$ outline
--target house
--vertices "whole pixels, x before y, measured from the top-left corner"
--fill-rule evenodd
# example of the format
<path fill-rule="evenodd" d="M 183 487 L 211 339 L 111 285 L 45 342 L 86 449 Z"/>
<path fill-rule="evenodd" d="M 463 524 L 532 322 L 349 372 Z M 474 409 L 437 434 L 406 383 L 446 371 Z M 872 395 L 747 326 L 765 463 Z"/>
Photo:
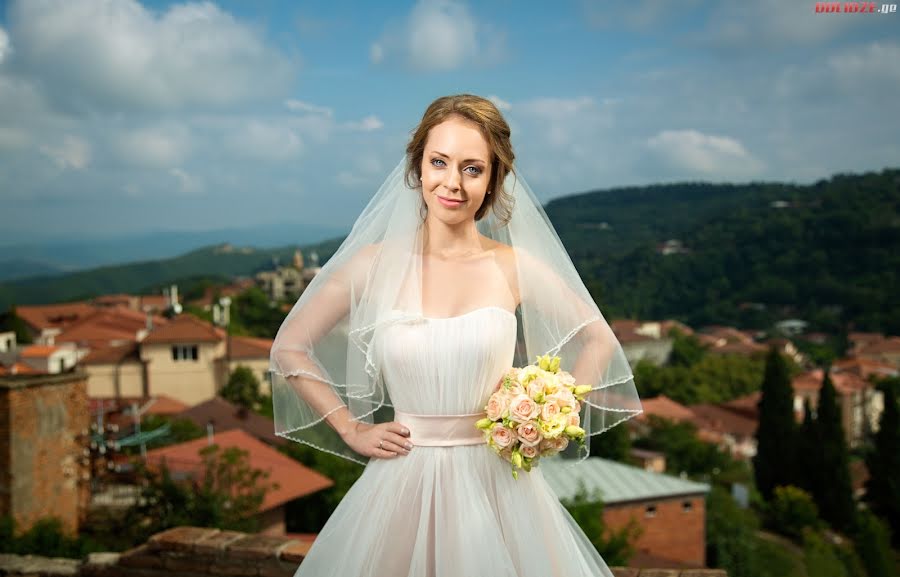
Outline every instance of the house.
<path fill-rule="evenodd" d="M 755 342 L 753 336 L 744 331 L 732 327 L 722 326 L 709 326 L 702 329 L 701 333 L 697 335 L 699 341 L 706 346 L 708 351 L 721 354 L 736 354 L 748 356 L 763 355 L 768 349 L 765 345 Z"/>
<path fill-rule="evenodd" d="M 841 411 L 842 423 L 848 445 L 850 449 L 859 446 L 868 434 L 877 430 L 883 406 L 883 394 L 870 382 L 850 371 L 836 371 L 832 369 L 830 374 L 837 396 L 837 401 Z M 798 420 L 802 422 L 804 411 L 804 402 L 808 400 L 814 412 L 818 404 L 819 395 L 824 377 L 823 369 L 816 369 L 797 376 L 792 383 L 794 394 L 794 410 Z"/>
<path fill-rule="evenodd" d="M 260 533 L 267 535 L 284 535 L 286 531 L 284 507 L 289 501 L 312 494 L 332 486 L 332 480 L 288 457 L 244 431 L 236 429 L 214 434 L 212 441 L 222 449 L 237 448 L 248 452 L 248 463 L 251 468 L 267 472 L 269 476 L 264 482 L 268 484 L 275 483 L 275 487 L 267 491 L 263 502 L 256 517 L 259 523 Z M 199 451 L 211 444 L 208 438 L 201 439 L 148 451 L 145 462 L 151 467 L 160 467 L 164 463 L 173 474 L 173 478 L 190 478 L 201 479 L 204 473 L 203 459 Z"/>
<path fill-rule="evenodd" d="M 542 461 L 539 469 L 560 500 L 573 500 L 581 484 L 590 496 L 600 497 L 604 504 L 603 519 L 606 526 L 612 529 L 623 529 L 633 518 L 643 530 L 634 545 L 639 554 L 655 558 L 654 566 L 659 566 L 659 559 L 666 560 L 666 566 L 705 567 L 705 504 L 710 485 L 649 471 L 614 461 L 591 456 L 578 465 L 562 462 L 557 457 Z M 639 557 L 632 560 L 631 566 L 638 566 Z"/>
<path fill-rule="evenodd" d="M 213 431 L 220 432 L 235 429 L 240 429 L 250 434 L 257 439 L 273 446 L 287 443 L 285 438 L 275 435 L 273 421 L 264 416 L 234 404 L 221 397 L 215 397 L 197 405 L 187 408 L 177 416 L 189 420 L 204 429 L 211 425 Z"/>
<path fill-rule="evenodd" d="M 268 369 L 271 340 L 227 335 L 223 330 L 189 314 L 181 314 L 163 324 L 154 325 L 143 340 L 92 349 L 81 361 L 89 375 L 89 393 L 91 397 L 135 397 L 144 398 L 164 395 L 191 406 L 215 397 L 227 381 L 229 374 L 240 365 L 248 366 L 260 380 L 262 394 L 269 393 Z"/>

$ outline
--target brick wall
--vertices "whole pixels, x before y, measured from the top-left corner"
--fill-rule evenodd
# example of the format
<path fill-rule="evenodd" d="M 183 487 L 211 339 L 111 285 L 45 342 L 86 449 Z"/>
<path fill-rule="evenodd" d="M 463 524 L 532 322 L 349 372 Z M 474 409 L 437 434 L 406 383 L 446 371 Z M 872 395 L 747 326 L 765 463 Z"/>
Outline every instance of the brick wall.
<path fill-rule="evenodd" d="M 0 515 L 13 515 L 19 530 L 25 530 L 42 517 L 57 516 L 69 533 L 78 531 L 79 520 L 86 508 L 89 498 L 88 472 L 82 461 L 82 447 L 79 436 L 89 427 L 89 418 L 85 375 L 82 371 L 51 375 L 19 375 L 0 378 Z"/>
<path fill-rule="evenodd" d="M 702 497 L 693 496 L 681 498 L 662 500 L 631 505 L 607 505 L 604 511 L 604 520 L 610 528 L 621 528 L 627 525 L 630 518 L 636 518 L 643 531 L 634 544 L 636 550 L 650 553 L 655 556 L 696 566 L 705 566 L 705 501 Z M 649 517 L 646 510 L 649 505 L 655 506 L 655 512 Z M 684 503 L 690 503 L 690 510 L 685 510 Z"/>
<path fill-rule="evenodd" d="M 63 576 L 104 577 L 158 577 L 180 575 L 187 577 L 228 576 L 292 577 L 309 549 L 309 544 L 283 537 L 275 537 L 193 527 L 179 527 L 153 536 L 147 543 L 124 553 L 93 553 L 86 561 L 50 559 L 0 555 L 0 575 L 39 577 Z M 611 567 L 615 577 L 728 577 L 724 571 L 708 569 L 642 569 Z"/>

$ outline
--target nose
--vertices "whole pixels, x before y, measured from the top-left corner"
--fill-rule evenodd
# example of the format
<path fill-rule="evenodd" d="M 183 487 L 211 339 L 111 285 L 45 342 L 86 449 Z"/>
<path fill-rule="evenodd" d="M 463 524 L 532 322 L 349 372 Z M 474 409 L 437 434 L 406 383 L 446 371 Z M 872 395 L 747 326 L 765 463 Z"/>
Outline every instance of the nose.
<path fill-rule="evenodd" d="M 450 191 L 455 192 L 459 190 L 460 186 L 460 178 L 458 172 L 455 170 L 451 169 L 445 171 L 446 177 L 445 175 L 444 186 Z"/>

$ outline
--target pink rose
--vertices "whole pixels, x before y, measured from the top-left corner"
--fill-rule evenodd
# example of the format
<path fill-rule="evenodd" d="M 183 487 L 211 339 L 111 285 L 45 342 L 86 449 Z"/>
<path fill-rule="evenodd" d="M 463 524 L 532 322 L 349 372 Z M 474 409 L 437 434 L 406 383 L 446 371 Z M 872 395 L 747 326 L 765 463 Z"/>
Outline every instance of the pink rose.
<path fill-rule="evenodd" d="M 560 406 L 553 396 L 546 397 L 544 404 L 541 407 L 541 419 L 544 421 L 551 421 L 556 415 L 560 414 Z"/>
<path fill-rule="evenodd" d="M 501 392 L 497 392 L 492 394 L 486 406 L 486 413 L 488 418 L 494 421 L 499 420 L 504 412 L 509 406 L 509 396 Z"/>
<path fill-rule="evenodd" d="M 521 383 L 515 380 L 514 380 L 509 383 L 509 388 L 505 389 L 507 393 L 513 396 L 517 396 L 525 393 L 525 389 Z"/>
<path fill-rule="evenodd" d="M 570 412 L 568 416 L 567 426 L 580 426 L 580 418 L 579 413 L 575 412 Z"/>
<path fill-rule="evenodd" d="M 523 423 L 531 420 L 537 416 L 539 411 L 539 406 L 528 395 L 520 394 L 512 398 L 509 409 L 510 413 L 509 418 L 513 421 Z"/>
<path fill-rule="evenodd" d="M 568 387 L 573 387 L 576 383 L 575 378 L 569 373 L 565 371 L 560 371 L 557 375 L 558 380 L 559 378 L 560 383 Z"/>
<path fill-rule="evenodd" d="M 496 445 L 502 448 L 508 447 L 512 443 L 513 439 L 512 431 L 500 423 L 496 423 L 491 430 L 491 437 Z"/>
<path fill-rule="evenodd" d="M 523 445 L 520 449 L 520 453 L 527 458 L 535 458 L 538 454 L 538 448 L 535 446 L 531 446 Z"/>
<path fill-rule="evenodd" d="M 531 422 L 530 422 L 520 424 L 517 428 L 517 432 L 518 438 L 522 445 L 532 447 L 536 445 L 541 441 L 542 437 L 540 430 Z"/>
<path fill-rule="evenodd" d="M 551 447 L 557 451 L 561 451 L 565 449 L 569 443 L 568 438 L 563 435 L 556 438 L 551 440 Z"/>

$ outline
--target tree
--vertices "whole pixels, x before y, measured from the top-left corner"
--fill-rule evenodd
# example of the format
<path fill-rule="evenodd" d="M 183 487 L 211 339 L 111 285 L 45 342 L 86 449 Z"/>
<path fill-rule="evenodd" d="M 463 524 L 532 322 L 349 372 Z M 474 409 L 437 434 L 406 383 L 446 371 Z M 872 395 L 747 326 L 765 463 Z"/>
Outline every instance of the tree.
<path fill-rule="evenodd" d="M 757 454 L 753 457 L 754 473 L 757 488 L 766 501 L 771 499 L 776 486 L 793 484 L 797 476 L 792 466 L 796 458 L 796 426 L 793 410 L 793 392 L 787 364 L 775 346 L 772 346 L 766 359 L 765 371 L 761 389 L 761 397 L 758 404 L 759 414 L 759 424 L 756 432 L 757 446 Z"/>
<path fill-rule="evenodd" d="M 789 485 L 776 487 L 773 499 L 768 507 L 769 522 L 773 528 L 781 533 L 794 538 L 802 538 L 804 527 L 820 528 L 822 524 L 819 518 L 817 507 L 809 494 L 801 489 Z"/>
<path fill-rule="evenodd" d="M 895 563 L 891 549 L 889 531 L 885 523 L 869 511 L 863 510 L 858 515 L 858 528 L 855 537 L 855 546 L 860 559 L 866 571 L 869 576 L 887 576 L 892 574 Z"/>
<path fill-rule="evenodd" d="M 28 344 L 33 343 L 29 331 L 25 322 L 17 315 L 15 306 L 11 306 L 6 314 L 2 314 L 2 322 L 0 322 L 0 330 L 5 331 L 11 331 L 15 333 L 16 339 L 18 345 Z"/>
<path fill-rule="evenodd" d="M 813 497 L 818 496 L 822 491 L 822 477 L 821 473 L 823 465 L 821 458 L 822 439 L 809 399 L 804 399 L 804 419 L 800 427 L 798 442 L 798 452 L 797 457 L 798 471 L 797 484 Z"/>
<path fill-rule="evenodd" d="M 595 456 L 620 462 L 627 463 L 631 447 L 631 441 L 629 435 L 628 427 L 624 426 L 615 426 L 601 434 L 590 439 L 590 456 Z"/>
<path fill-rule="evenodd" d="M 606 527 L 603 518 L 604 504 L 598 495 L 589 495 L 582 481 L 573 498 L 561 501 L 569 513 L 588 537 L 602 558 L 610 565 L 627 565 L 630 558 L 634 552 L 632 544 L 641 534 L 642 530 L 635 519 L 631 519 L 627 525 L 620 530 L 616 531 Z"/>
<path fill-rule="evenodd" d="M 260 390 L 260 383 L 251 369 L 240 364 L 231 374 L 227 383 L 220 391 L 220 396 L 237 405 L 242 406 L 250 410 L 254 410 L 263 400 Z"/>
<path fill-rule="evenodd" d="M 250 468 L 247 451 L 232 447 L 222 450 L 214 444 L 201 449 L 202 467 L 198 474 L 185 480 L 175 480 L 164 463 L 157 471 L 140 466 L 138 475 L 144 485 L 139 505 L 132 510 L 132 516 L 144 529 L 147 536 L 174 526 L 193 525 L 251 532 L 258 529 L 255 517 L 268 491 L 278 486 L 267 482 L 268 472 Z"/>
<path fill-rule="evenodd" d="M 827 472 L 828 478 L 827 485 L 823 485 L 815 496 L 823 518 L 831 524 L 833 528 L 848 533 L 853 530 L 855 522 L 855 506 L 849 469 L 849 458 L 841 411 L 836 398 L 836 392 L 829 373 L 831 368 L 827 366 L 823 368 L 823 382 L 820 390 L 816 421 L 822 440 L 820 451 L 821 457 L 821 472 Z"/>
<path fill-rule="evenodd" d="M 878 431 L 874 436 L 873 448 L 866 455 L 866 463 L 870 476 L 866 483 L 865 499 L 874 513 L 889 522 L 894 546 L 900 546 L 900 419 L 898 419 L 898 402 L 897 393 L 900 378 L 885 379 L 879 386 L 883 396 L 884 409 L 880 418 Z"/>

